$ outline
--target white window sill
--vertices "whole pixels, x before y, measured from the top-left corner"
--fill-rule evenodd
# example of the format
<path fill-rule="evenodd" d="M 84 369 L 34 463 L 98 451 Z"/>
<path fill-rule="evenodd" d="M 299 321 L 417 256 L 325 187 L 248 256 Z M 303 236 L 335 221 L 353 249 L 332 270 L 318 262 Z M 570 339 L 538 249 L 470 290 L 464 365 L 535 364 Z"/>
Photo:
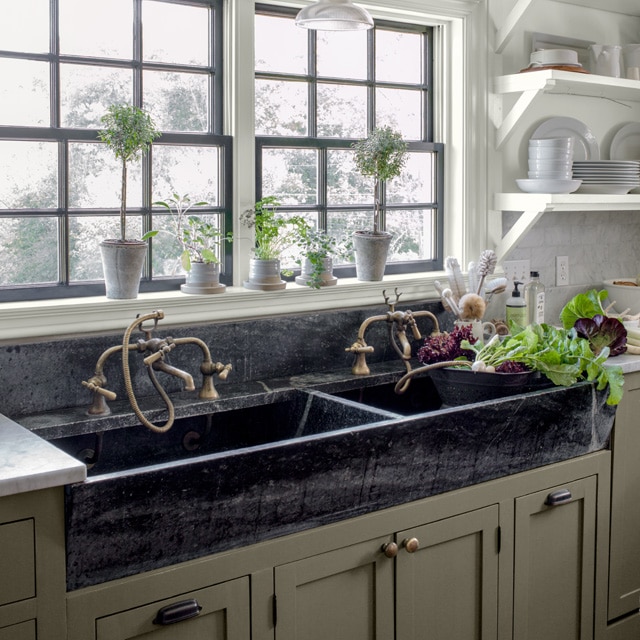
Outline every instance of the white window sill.
<path fill-rule="evenodd" d="M 443 273 L 429 272 L 420 274 L 388 275 L 380 282 L 361 282 L 354 279 L 343 279 L 335 286 L 315 290 L 289 283 L 285 290 L 270 292 L 252 291 L 239 287 L 228 287 L 225 293 L 204 296 L 184 294 L 179 291 L 144 293 L 134 300 L 110 300 L 103 296 L 98 297 L 0 303 L 1 342 L 8 343 L 26 339 L 89 333 L 121 332 L 139 315 L 160 309 L 165 313 L 164 326 L 207 322 L 232 321 L 259 317 L 349 308 L 384 303 L 382 290 L 394 301 L 396 287 L 401 295 L 400 303 L 439 298 L 432 283 L 437 279 L 447 281 Z"/>

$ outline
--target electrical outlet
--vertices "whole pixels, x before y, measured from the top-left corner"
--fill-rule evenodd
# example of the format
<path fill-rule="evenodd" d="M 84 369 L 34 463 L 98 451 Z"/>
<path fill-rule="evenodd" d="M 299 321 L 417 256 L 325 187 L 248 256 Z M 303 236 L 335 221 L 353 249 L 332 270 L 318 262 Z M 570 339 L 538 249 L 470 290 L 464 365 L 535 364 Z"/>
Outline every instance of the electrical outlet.
<path fill-rule="evenodd" d="M 530 260 L 516 260 L 512 261 L 504 261 L 503 266 L 505 276 L 509 282 L 513 282 L 517 281 L 525 283 L 530 279 Z"/>
<path fill-rule="evenodd" d="M 568 256 L 556 256 L 556 286 L 564 286 L 569 284 L 569 260 Z"/>

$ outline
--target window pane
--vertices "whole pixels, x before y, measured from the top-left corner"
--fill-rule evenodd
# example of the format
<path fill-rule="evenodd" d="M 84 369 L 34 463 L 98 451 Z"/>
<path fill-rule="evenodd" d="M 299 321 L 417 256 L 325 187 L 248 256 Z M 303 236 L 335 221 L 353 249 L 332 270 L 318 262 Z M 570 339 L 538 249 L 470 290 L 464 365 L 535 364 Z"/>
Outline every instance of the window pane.
<path fill-rule="evenodd" d="M 206 147 L 153 145 L 153 160 L 152 201 L 164 200 L 174 193 L 182 195 L 187 194 L 195 201 L 206 201 L 213 206 L 220 206 L 220 157 L 221 151 L 216 147 Z"/>
<path fill-rule="evenodd" d="M 421 140 L 421 93 L 418 91 L 394 89 L 384 89 L 378 88 L 376 92 L 376 120 L 378 126 L 389 126 L 401 133 L 404 139 L 415 140 Z"/>
<path fill-rule="evenodd" d="M 308 134 L 307 112 L 308 106 L 307 87 L 306 83 L 263 80 L 257 80 L 255 84 L 256 96 L 256 135 L 289 135 L 304 136 Z"/>
<path fill-rule="evenodd" d="M 4 6 L 5 10 L 0 21 L 0 49 L 13 51 L 42 53 L 49 51 L 49 0 L 22 0 L 11 3 L 10 10 L 6 10 L 7 2 Z"/>
<path fill-rule="evenodd" d="M 357 211 L 333 211 L 329 212 L 327 224 L 327 232 L 340 241 L 350 238 L 355 231 L 366 229 L 372 229 L 373 225 L 373 207 L 369 210 Z"/>
<path fill-rule="evenodd" d="M 354 163 L 354 152 L 350 150 L 331 150 L 327 151 L 327 199 L 329 205 L 373 203 L 373 178 L 362 176 L 357 170 Z"/>
<path fill-rule="evenodd" d="M 165 131 L 196 132 L 206 132 L 210 130 L 209 119 L 209 83 L 208 76 L 204 74 L 147 71 L 143 73 L 144 93 L 144 106 L 149 112 L 158 128 Z"/>
<path fill-rule="evenodd" d="M 0 174 L 2 178 L 0 182 L 0 209 L 14 209 L 57 208 L 58 181 L 57 172 L 57 142 L 0 141 Z"/>
<path fill-rule="evenodd" d="M 100 118 L 104 115 L 110 104 L 129 103 L 133 94 L 133 76 L 131 70 L 81 65 L 60 64 L 61 123 L 63 127 L 92 128 L 101 128 Z"/>
<path fill-rule="evenodd" d="M 68 54 L 131 59 L 133 54 L 133 2 L 129 0 L 111 0 L 104 2 L 97 0 L 59 0 L 60 48 L 61 53 Z"/>
<path fill-rule="evenodd" d="M 423 210 L 421 211 L 388 211 L 386 218 L 386 227 L 393 235 L 390 248 L 388 262 L 394 262 L 433 259 L 435 242 L 434 234 L 435 216 L 433 210 Z"/>
<path fill-rule="evenodd" d="M 296 27 L 292 19 L 272 16 L 256 15 L 255 20 L 255 69 L 261 71 L 275 71 L 283 73 L 307 74 L 307 30 Z"/>
<path fill-rule="evenodd" d="M 317 200 L 318 154 L 316 150 L 300 149 L 277 149 L 269 148 L 263 150 L 263 181 L 262 191 L 264 195 L 274 194 L 282 204 L 315 204 Z"/>
<path fill-rule="evenodd" d="M 70 216 L 69 220 L 70 242 L 70 281 L 78 281 L 99 280 L 103 279 L 103 271 L 99 245 L 102 240 L 120 238 L 120 221 L 118 215 L 112 216 L 94 216 L 82 217 Z M 127 215 L 127 238 L 140 238 L 142 234 L 141 216 Z"/>
<path fill-rule="evenodd" d="M 113 152 L 103 144 L 87 143 L 69 143 L 69 207 L 74 208 L 120 208 L 122 168 L 120 161 L 115 159 Z M 127 207 L 141 207 L 142 201 L 141 160 L 128 162 L 127 181 Z"/>
<path fill-rule="evenodd" d="M 435 198 L 435 189 L 434 180 L 435 176 L 434 165 L 434 156 L 430 153 L 409 153 L 404 167 L 400 175 L 387 183 L 387 202 L 392 203 L 404 203 L 433 202 Z"/>
<path fill-rule="evenodd" d="M 46 126 L 50 125 L 49 86 L 49 63 L 24 60 L 0 59 L 0 77 L 2 81 L 0 85 L 0 125 L 39 126 Z"/>
<path fill-rule="evenodd" d="M 206 66 L 209 61 L 209 17 L 208 8 L 172 4 L 145 0 L 142 4 L 144 61 L 158 61 Z"/>
<path fill-rule="evenodd" d="M 319 76 L 363 80 L 367 78 L 367 38 L 366 31 L 317 31 L 317 67 Z"/>
<path fill-rule="evenodd" d="M 0 218 L 0 245 L 2 249 L 2 260 L 0 260 L 0 285 L 34 284 L 39 283 L 52 283 L 58 281 L 58 266 L 57 262 L 58 246 L 58 237 L 57 222 L 56 218 L 34 217 L 22 218 Z"/>
<path fill-rule="evenodd" d="M 376 34 L 376 80 L 419 84 L 422 80 L 422 36 L 418 34 L 381 30 L 377 29 Z"/>
<path fill-rule="evenodd" d="M 366 136 L 367 108 L 367 91 L 365 87 L 325 84 L 319 84 L 317 93 L 318 135 L 324 137 L 358 138 Z"/>

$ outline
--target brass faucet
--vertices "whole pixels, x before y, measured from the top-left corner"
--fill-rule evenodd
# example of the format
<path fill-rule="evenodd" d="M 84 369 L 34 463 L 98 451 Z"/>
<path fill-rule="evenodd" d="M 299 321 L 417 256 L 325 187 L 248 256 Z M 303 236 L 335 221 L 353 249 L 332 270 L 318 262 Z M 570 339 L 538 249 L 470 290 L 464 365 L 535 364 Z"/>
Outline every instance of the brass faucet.
<path fill-rule="evenodd" d="M 231 364 L 224 365 L 219 362 L 214 363 L 207 345 L 201 339 L 190 337 L 173 339 L 172 337 L 160 338 L 153 336 L 159 320 L 164 318 L 164 313 L 160 309 L 144 316 L 138 316 L 125 332 L 123 344 L 111 347 L 103 352 L 97 362 L 94 375 L 82 384 L 93 392 L 93 400 L 86 413 L 92 415 L 107 415 L 111 412 L 106 401 L 116 400 L 116 394 L 106 388 L 107 380 L 104 374 L 104 368 L 109 356 L 121 352 L 126 391 L 133 409 L 140 420 L 148 427 L 155 431 L 165 432 L 172 426 L 174 417 L 174 408 L 163 388 L 159 384 L 154 372 L 159 371 L 183 379 L 185 391 L 195 391 L 194 378 L 187 372 L 168 364 L 165 360 L 166 355 L 179 345 L 194 344 L 203 351 L 203 360 L 199 368 L 204 378 L 198 397 L 202 399 L 216 399 L 220 396 L 213 383 L 213 377 L 216 373 L 221 380 L 226 380 L 232 368 Z M 163 428 L 150 423 L 141 413 L 133 392 L 128 362 L 129 352 L 135 350 L 146 355 L 143 359 L 153 385 L 164 400 L 169 412 L 169 419 Z M 145 336 L 133 344 L 129 342 L 131 334 L 138 326 Z M 142 327 L 143 322 L 154 319 L 153 327 L 146 329 Z"/>
<path fill-rule="evenodd" d="M 386 314 L 372 316 L 364 320 L 359 329 L 356 341 L 344 351 L 355 353 L 356 357 L 352 370 L 353 375 L 369 375 L 370 370 L 366 362 L 366 353 L 374 353 L 374 348 L 366 343 L 365 332 L 370 325 L 376 322 L 385 321 L 389 326 L 389 338 L 392 346 L 404 364 L 407 372 L 411 371 L 411 345 L 406 334 L 408 328 L 410 328 L 413 336 L 417 341 L 422 337 L 416 322 L 417 317 L 429 317 L 434 325 L 434 331 L 439 332 L 439 326 L 438 321 L 434 314 L 428 311 L 397 311 L 395 307 L 402 294 L 395 288 L 395 300 L 391 302 L 384 289 L 382 293 L 385 303 L 389 308 Z"/>

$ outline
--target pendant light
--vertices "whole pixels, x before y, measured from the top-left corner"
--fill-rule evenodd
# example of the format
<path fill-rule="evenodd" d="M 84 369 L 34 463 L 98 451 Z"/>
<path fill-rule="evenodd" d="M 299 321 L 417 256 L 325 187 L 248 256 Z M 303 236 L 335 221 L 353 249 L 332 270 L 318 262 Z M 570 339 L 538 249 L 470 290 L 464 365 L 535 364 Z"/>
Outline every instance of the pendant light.
<path fill-rule="evenodd" d="M 295 22 L 296 26 L 314 30 L 338 31 L 371 29 L 374 25 L 372 17 L 365 9 L 354 4 L 349 0 L 321 0 L 302 9 L 297 15 Z"/>

